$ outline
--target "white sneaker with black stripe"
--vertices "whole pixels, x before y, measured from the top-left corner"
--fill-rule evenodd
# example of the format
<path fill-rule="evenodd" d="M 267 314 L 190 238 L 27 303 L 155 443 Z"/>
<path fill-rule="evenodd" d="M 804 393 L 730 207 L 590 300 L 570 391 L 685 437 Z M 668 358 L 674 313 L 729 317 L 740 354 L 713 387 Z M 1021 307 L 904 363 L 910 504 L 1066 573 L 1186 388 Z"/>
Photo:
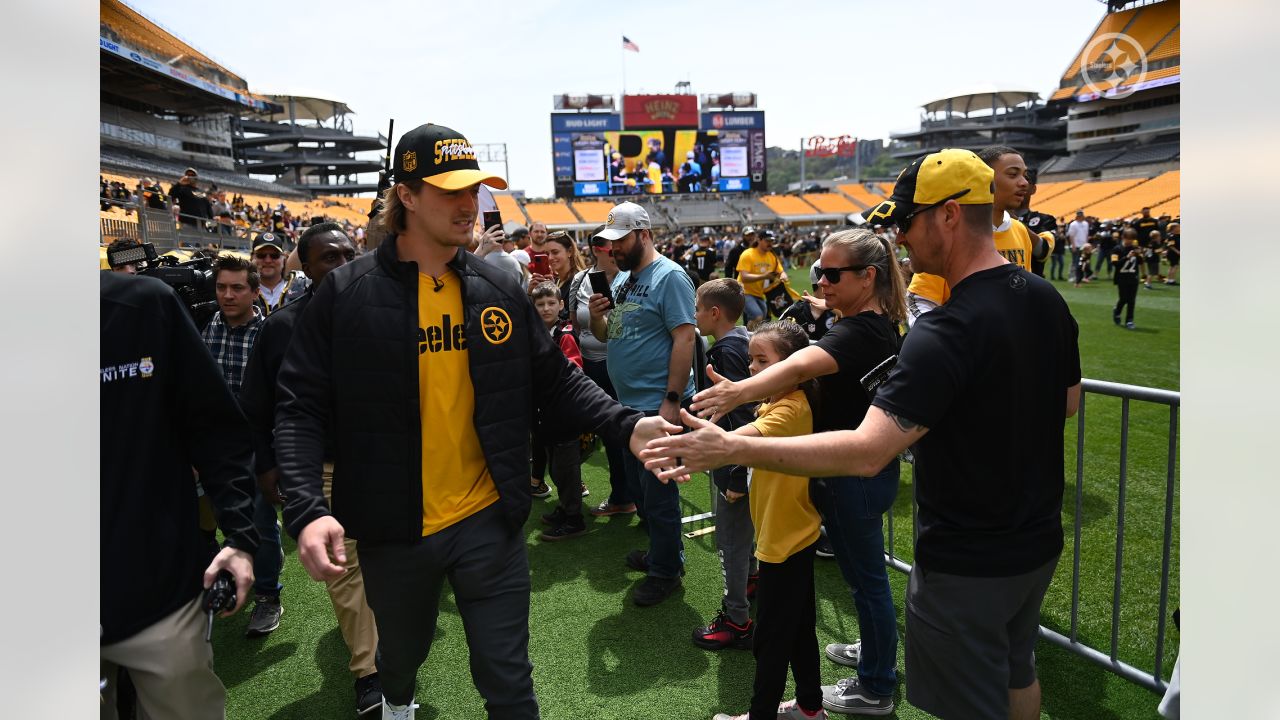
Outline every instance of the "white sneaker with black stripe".
<path fill-rule="evenodd" d="M 894 702 L 892 696 L 882 696 L 872 693 L 861 686 L 858 676 L 839 680 L 835 686 L 822 686 L 823 699 L 822 704 L 825 709 L 833 713 L 862 715 L 888 715 L 894 711 Z"/>
<path fill-rule="evenodd" d="M 850 644 L 835 643 L 829 644 L 825 647 L 825 656 L 830 660 L 838 664 L 856 668 L 860 661 L 860 649 L 861 645 L 860 640 Z"/>

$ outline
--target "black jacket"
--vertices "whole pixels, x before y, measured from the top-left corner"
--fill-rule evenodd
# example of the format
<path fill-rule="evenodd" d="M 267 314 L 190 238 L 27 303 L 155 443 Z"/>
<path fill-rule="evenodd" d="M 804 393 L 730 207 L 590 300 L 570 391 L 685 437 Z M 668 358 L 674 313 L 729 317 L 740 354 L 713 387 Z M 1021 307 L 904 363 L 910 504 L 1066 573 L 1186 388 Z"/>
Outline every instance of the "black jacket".
<path fill-rule="evenodd" d="M 277 402 L 277 377 L 297 322 L 312 296 L 312 286 L 303 295 L 273 312 L 267 317 L 257 335 L 245 368 L 238 400 L 252 430 L 256 474 L 260 474 L 277 466 L 273 438 L 274 415 Z M 326 451 L 326 459 L 331 459 L 331 453 Z"/>
<path fill-rule="evenodd" d="M 396 236 L 391 235 L 375 251 L 331 272 L 314 294 L 298 322 L 278 377 L 275 447 L 286 502 L 284 513 L 287 530 L 296 537 L 311 521 L 331 513 L 321 494 L 325 428 L 330 419 L 335 442 L 332 512 L 350 537 L 363 541 L 411 541 L 422 537 L 422 421 L 419 410 L 418 270 L 415 263 L 398 260 Z M 522 525 L 529 513 L 529 438 L 535 407 L 574 433 L 592 431 L 625 443 L 642 414 L 619 405 L 562 355 L 525 293 L 509 273 L 461 250 L 448 265 L 460 277 L 470 372 L 475 394 L 474 425 L 498 494 L 501 512 L 513 528 Z M 482 327 L 482 314 L 491 321 Z"/>
<path fill-rule="evenodd" d="M 103 645 L 130 637 L 191 601 L 202 590 L 202 576 L 211 559 L 199 528 L 194 466 L 213 505 L 228 545 L 254 554 L 259 540 L 250 516 L 253 486 L 248 428 L 214 360 L 175 293 L 159 280 L 101 272 L 100 402 L 100 611 Z"/>

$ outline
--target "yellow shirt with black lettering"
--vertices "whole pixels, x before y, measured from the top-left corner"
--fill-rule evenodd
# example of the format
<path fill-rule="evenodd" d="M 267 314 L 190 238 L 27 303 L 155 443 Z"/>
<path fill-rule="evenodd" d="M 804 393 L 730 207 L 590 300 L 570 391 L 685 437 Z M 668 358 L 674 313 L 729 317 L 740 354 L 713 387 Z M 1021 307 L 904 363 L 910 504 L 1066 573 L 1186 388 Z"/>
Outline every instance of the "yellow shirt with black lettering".
<path fill-rule="evenodd" d="M 422 535 L 426 536 L 442 530 L 496 502 L 499 497 L 482 451 L 473 420 L 475 402 L 473 385 L 470 377 L 460 282 L 455 273 L 449 272 L 438 279 L 445 284 L 439 292 L 429 277 L 419 274 L 418 298 L 419 332 L 419 396 L 422 438 Z"/>
<path fill-rule="evenodd" d="M 1006 213 L 1002 225 L 993 229 L 993 237 L 997 251 L 1012 263 L 1017 264 L 1029 272 L 1033 248 L 1030 232 L 1024 224 Z M 945 304 L 950 296 L 949 286 L 943 277 L 925 273 L 915 273 L 908 288 L 909 293 L 925 298 L 939 305 Z"/>
<path fill-rule="evenodd" d="M 745 272 L 755 274 L 763 274 L 775 271 L 782 272 L 782 266 L 776 255 L 772 251 L 764 252 L 756 248 L 748 248 L 741 253 L 735 270 L 740 273 Z M 742 281 L 744 292 L 747 295 L 763 299 L 766 291 L 766 281 L 762 279 L 749 282 Z M 777 281 L 771 281 L 769 288 Z"/>
<path fill-rule="evenodd" d="M 750 512 L 756 532 L 756 556 L 763 562 L 780 563 L 818 540 L 821 518 L 809 495 L 809 478 L 760 469 L 752 469 L 750 477 Z M 812 411 L 802 390 L 797 389 L 773 403 L 762 403 L 757 410 L 758 418 L 751 424 L 763 437 L 786 437 L 812 434 Z"/>

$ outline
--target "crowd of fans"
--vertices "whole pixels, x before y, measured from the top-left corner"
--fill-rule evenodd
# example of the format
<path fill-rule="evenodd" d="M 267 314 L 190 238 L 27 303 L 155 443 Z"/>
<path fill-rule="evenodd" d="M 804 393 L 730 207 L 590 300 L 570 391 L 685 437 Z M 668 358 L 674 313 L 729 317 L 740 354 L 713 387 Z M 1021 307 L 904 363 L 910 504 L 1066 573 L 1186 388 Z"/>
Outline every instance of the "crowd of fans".
<path fill-rule="evenodd" d="M 863 227 L 801 229 L 753 227 L 660 234 L 639 205 L 623 201 L 582 241 L 538 223 L 474 230 L 475 194 L 458 190 L 506 182 L 480 170 L 460 132 L 424 124 L 397 144 L 395 182 L 383 196 L 376 226 L 388 235 L 368 253 L 343 224 L 311 222 L 205 189 L 192 172 L 157 200 L 246 223 L 255 234 L 251 261 L 221 256 L 214 263 L 218 312 L 196 335 L 221 381 L 215 400 L 235 398 L 249 421 L 241 439 L 255 460 L 217 462 L 200 446 L 191 454 L 204 494 L 171 498 L 183 513 L 229 519 L 222 550 L 204 522 L 204 543 L 187 551 L 208 585 L 221 569 L 238 584 L 237 605 L 254 595 L 249 636 L 273 633 L 284 616 L 279 506 L 307 573 L 326 583 L 351 660 L 357 712 L 399 720 L 414 718 L 417 672 L 430 648 L 441 583 L 449 578 L 467 629 L 473 679 L 491 717 L 537 718 L 528 654 L 529 577 L 522 527 L 534 500 L 556 496 L 540 539 L 557 543 L 588 535 L 591 517 L 638 514 L 649 541 L 618 560 L 644 577 L 629 593 L 637 607 L 659 606 L 681 586 L 685 571 L 679 485 L 694 471 L 708 470 L 717 490 L 715 532 L 724 585 L 722 603 L 688 639 L 705 650 L 750 649 L 757 662 L 747 718 L 818 718 L 833 713 L 883 715 L 894 711 L 898 634 L 880 527 L 898 492 L 901 458 L 916 462 L 921 531 L 906 602 L 908 699 L 940 717 L 1039 717 L 1034 652 L 1040 605 L 1062 548 L 1063 426 L 1079 401 L 1077 327 L 1058 291 L 1040 277 L 1047 254 L 1056 280 L 1070 250 L 1075 283 L 1103 272 L 1161 281 L 1159 256 L 1177 270 L 1178 223 L 1144 216 L 1122 225 L 1078 219 L 1036 235 L 1011 216 L 1027 209 L 1025 168 L 1016 152 L 945 150 L 928 157 L 944 169 L 920 178 L 910 167 Z M 173 665 L 186 684 L 144 672 L 118 647 L 148 622 L 190 634 L 191 579 L 187 593 L 120 628 L 104 617 L 104 670 L 130 669 L 142 703 L 198 690 L 221 710 L 207 647 Z M 849 588 L 859 636 L 818 649 L 813 558 L 834 557 Z M 604 446 L 610 493 L 586 506 L 581 461 L 597 445 Z M 948 294 L 930 310 L 916 290 L 929 270 Z M 819 684 L 822 657 L 853 673 L 832 687 Z M 815 295 L 790 289 L 791 267 L 809 267 Z M 442 164 L 407 162 L 443 145 L 457 145 Z M 131 201 L 152 204 L 159 187 L 145 180 Z M 795 678 L 795 699 L 783 698 L 789 670 Z M 103 183 L 111 197 L 129 190 Z"/>
<path fill-rule="evenodd" d="M 127 217 L 132 217 L 140 208 L 170 213 L 177 226 L 193 232 L 213 235 L 206 244 L 217 246 L 227 237 L 250 239 L 262 232 L 270 232 L 295 243 L 302 232 L 311 225 L 333 220 L 326 216 L 307 213 L 294 214 L 283 202 L 273 206 L 260 200 L 250 203 L 240 193 L 223 190 L 215 183 L 201 181 L 196 168 L 189 168 L 164 191 L 160 182 L 150 177 L 142 178 L 131 188 L 121 181 L 109 181 L 100 176 L 100 209 L 105 212 L 119 207 Z M 342 228 L 361 249 L 365 246 L 365 227 L 343 219 Z"/>

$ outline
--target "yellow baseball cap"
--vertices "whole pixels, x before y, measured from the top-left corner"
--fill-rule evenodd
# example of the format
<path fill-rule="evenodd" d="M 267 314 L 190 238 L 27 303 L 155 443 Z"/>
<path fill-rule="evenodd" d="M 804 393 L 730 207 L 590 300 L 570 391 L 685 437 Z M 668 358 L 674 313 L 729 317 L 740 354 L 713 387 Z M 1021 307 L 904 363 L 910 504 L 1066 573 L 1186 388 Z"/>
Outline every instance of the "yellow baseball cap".
<path fill-rule="evenodd" d="M 952 199 L 963 205 L 992 204 L 994 199 L 994 171 L 972 151 L 960 149 L 943 149 L 912 162 L 898 177 L 890 198 L 861 214 L 864 223 L 899 224 L 902 219 L 925 207 L 941 204 Z"/>

